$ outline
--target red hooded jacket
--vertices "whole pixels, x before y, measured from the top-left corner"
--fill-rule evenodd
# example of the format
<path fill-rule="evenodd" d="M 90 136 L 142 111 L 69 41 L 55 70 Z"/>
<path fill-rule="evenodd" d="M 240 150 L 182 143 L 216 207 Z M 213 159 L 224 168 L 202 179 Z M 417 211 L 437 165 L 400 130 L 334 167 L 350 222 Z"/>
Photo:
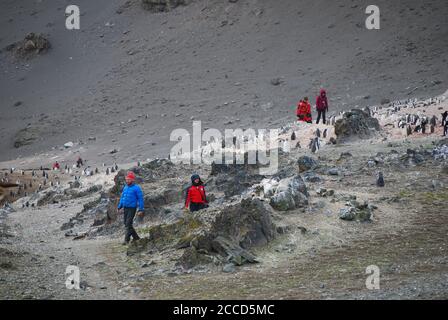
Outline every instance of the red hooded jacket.
<path fill-rule="evenodd" d="M 194 185 L 190 186 L 187 192 L 187 195 L 185 203 L 185 207 L 189 207 L 190 202 L 191 203 L 197 203 L 206 204 L 207 202 L 206 198 L 205 189 L 203 185 Z"/>
<path fill-rule="evenodd" d="M 316 103 L 316 109 L 319 111 L 327 111 L 328 109 L 328 101 L 326 95 L 326 91 L 322 89 L 319 96 L 317 96 Z"/>

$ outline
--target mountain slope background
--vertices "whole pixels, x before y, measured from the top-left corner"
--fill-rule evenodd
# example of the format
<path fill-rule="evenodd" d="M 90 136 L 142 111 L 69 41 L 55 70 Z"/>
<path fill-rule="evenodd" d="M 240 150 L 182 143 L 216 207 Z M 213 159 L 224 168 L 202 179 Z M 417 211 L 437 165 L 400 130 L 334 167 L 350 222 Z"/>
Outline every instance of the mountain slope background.
<path fill-rule="evenodd" d="M 52 0 L 26 1 L 3 0 L 0 5 L 0 149 L 0 161 L 26 156 L 61 147 L 66 141 L 84 141 L 81 155 L 89 159 L 103 160 L 111 157 L 108 151 L 114 148 L 120 151 L 112 156 L 119 162 L 167 155 L 171 146 L 169 135 L 176 127 L 191 130 L 192 120 L 201 120 L 203 128 L 271 128 L 294 119 L 294 109 L 299 98 L 309 96 L 312 101 L 321 87 L 327 88 L 332 113 L 358 106 L 377 104 L 383 100 L 433 96 L 445 92 L 448 79 L 446 70 L 448 53 L 448 5 L 444 0 L 375 1 L 381 12 L 381 30 L 365 29 L 365 8 L 372 3 L 365 1 L 240 0 L 235 3 L 215 0 L 196 0 L 165 13 L 152 13 L 143 9 L 140 1 L 108 0 L 76 1 L 81 11 L 81 30 L 65 30 L 65 7 L 73 2 Z M 30 32 L 44 33 L 52 44 L 47 53 L 28 60 L 15 60 L 4 47 L 21 40 Z M 19 131 L 31 127 L 37 139 L 31 144 L 15 149 L 14 142 Z M 271 81 L 278 78 L 281 84 L 273 85 Z"/>

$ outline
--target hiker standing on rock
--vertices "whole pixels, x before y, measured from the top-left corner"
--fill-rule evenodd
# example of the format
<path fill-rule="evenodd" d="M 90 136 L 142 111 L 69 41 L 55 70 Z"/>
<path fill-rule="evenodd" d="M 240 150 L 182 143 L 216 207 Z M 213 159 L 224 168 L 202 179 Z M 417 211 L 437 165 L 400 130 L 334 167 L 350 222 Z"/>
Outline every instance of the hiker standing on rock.
<path fill-rule="evenodd" d="M 138 216 L 142 217 L 144 214 L 144 202 L 143 193 L 141 187 L 135 183 L 135 175 L 131 170 L 125 178 L 126 185 L 123 189 L 118 206 L 119 213 L 124 215 L 125 234 L 125 238 L 123 244 L 128 244 L 132 235 L 133 241 L 139 240 L 140 238 L 133 227 L 133 221 L 138 207 Z"/>
<path fill-rule="evenodd" d="M 206 197 L 205 189 L 202 181 L 199 175 L 193 174 L 191 178 L 192 185 L 188 188 L 186 197 L 185 206 L 185 210 L 190 209 L 190 212 L 195 212 L 208 207 L 208 203 Z"/>
<path fill-rule="evenodd" d="M 326 94 L 326 90 L 322 89 L 319 96 L 317 96 L 316 103 L 316 107 L 318 114 L 317 120 L 316 123 L 317 125 L 319 122 L 322 115 L 323 123 L 324 124 L 326 124 L 326 120 L 325 116 L 327 111 L 328 113 L 328 102 Z"/>
<path fill-rule="evenodd" d="M 298 118 L 298 121 L 304 121 L 302 122 L 312 123 L 311 108 L 311 106 L 308 101 L 308 97 L 305 97 L 304 99 L 299 102 L 296 113 Z"/>

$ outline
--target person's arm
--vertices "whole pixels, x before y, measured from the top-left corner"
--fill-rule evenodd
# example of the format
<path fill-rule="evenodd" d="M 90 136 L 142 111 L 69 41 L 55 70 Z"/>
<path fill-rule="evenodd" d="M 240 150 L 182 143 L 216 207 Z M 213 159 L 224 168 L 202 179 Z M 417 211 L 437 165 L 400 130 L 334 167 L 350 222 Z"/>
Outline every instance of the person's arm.
<path fill-rule="evenodd" d="M 191 200 L 190 192 L 191 188 L 190 186 L 187 190 L 186 194 L 185 207 L 186 208 L 188 208 Z"/>
<path fill-rule="evenodd" d="M 144 199 L 142 190 L 140 186 L 137 186 L 136 190 L 137 200 L 139 212 L 144 212 Z"/>
<path fill-rule="evenodd" d="M 205 188 L 203 189 L 204 193 L 204 200 L 205 204 L 208 204 L 208 202 L 206 194 Z"/>
<path fill-rule="evenodd" d="M 118 205 L 118 210 L 119 210 L 123 207 L 122 198 L 123 200 L 124 189 L 122 191 Z"/>

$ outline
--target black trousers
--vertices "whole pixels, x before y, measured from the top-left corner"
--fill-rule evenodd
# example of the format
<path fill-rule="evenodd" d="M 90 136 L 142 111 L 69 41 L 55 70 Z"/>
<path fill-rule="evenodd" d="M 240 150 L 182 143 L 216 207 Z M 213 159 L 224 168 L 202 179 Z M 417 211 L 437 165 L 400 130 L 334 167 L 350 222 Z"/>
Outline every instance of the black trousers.
<path fill-rule="evenodd" d="M 205 208 L 205 204 L 201 203 L 195 203 L 191 202 L 189 207 L 191 212 L 193 212 L 201 210 Z"/>
<path fill-rule="evenodd" d="M 136 208 L 126 208 L 125 206 L 124 211 L 124 215 L 125 235 L 125 241 L 127 242 L 131 241 L 130 240 L 131 235 L 133 239 L 136 240 L 140 239 L 140 238 L 133 227 L 133 222 L 136 212 Z"/>
<path fill-rule="evenodd" d="M 326 110 L 318 110 L 317 113 L 318 111 L 318 116 L 316 122 L 316 124 L 318 124 L 320 120 L 320 119 L 322 115 L 323 123 L 324 124 L 326 124 L 326 119 L 325 114 L 326 116 Z"/>

